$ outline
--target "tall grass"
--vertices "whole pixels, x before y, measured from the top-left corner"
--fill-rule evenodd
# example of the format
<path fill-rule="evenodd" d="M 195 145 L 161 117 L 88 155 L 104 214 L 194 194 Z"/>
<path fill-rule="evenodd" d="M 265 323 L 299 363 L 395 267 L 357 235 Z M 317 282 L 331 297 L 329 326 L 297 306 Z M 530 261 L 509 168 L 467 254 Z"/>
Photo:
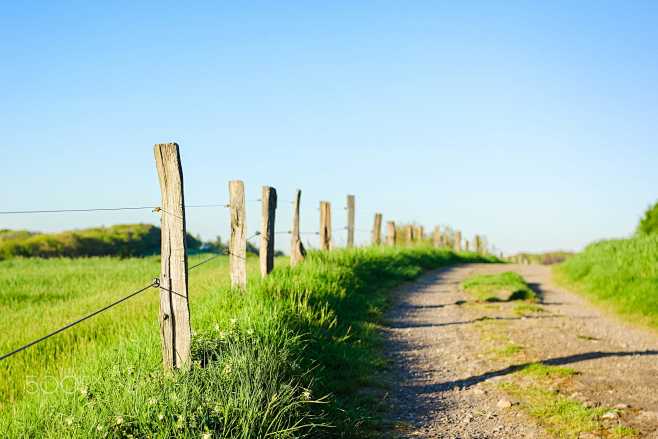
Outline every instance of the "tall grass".
<path fill-rule="evenodd" d="M 654 328 L 658 328 L 658 235 L 654 234 L 624 239 L 608 240 L 591 244 L 582 252 L 577 254 L 555 268 L 556 278 L 562 283 L 583 293 L 596 302 L 607 305 L 624 316 L 643 321 Z"/>
<path fill-rule="evenodd" d="M 304 263 L 292 269 L 279 259 L 275 271 L 267 279 L 251 281 L 245 294 L 228 288 L 227 258 L 220 258 L 192 273 L 190 286 L 194 366 L 188 371 L 169 374 L 162 372 L 157 314 L 157 294 L 146 294 L 0 364 L 3 404 L 0 413 L 0 432 L 7 437 L 238 437 L 368 436 L 376 424 L 371 402 L 359 389 L 381 385 L 373 372 L 386 365 L 378 349 L 380 342 L 378 326 L 393 286 L 420 274 L 424 270 L 455 262 L 484 259 L 425 247 L 400 249 L 382 248 L 343 250 L 327 253 L 311 253 Z M 5 334 L 0 348 L 4 351 L 114 299 L 120 293 L 147 284 L 157 270 L 157 258 L 129 259 L 94 258 L 83 260 L 13 260 L 0 263 L 0 287 L 4 319 L 0 324 Z M 249 270 L 255 280 L 255 259 L 249 258 Z"/>

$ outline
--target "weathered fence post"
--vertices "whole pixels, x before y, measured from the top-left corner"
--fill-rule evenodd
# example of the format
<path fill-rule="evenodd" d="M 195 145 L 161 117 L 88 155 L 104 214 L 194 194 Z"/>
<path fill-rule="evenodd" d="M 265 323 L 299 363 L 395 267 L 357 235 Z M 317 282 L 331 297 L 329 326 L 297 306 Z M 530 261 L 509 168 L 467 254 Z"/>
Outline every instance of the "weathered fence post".
<path fill-rule="evenodd" d="M 290 262 L 291 266 L 294 266 L 305 259 L 306 253 L 300 237 L 300 208 L 301 190 L 297 190 L 293 204 L 293 215 L 291 235 L 291 241 Z"/>
<path fill-rule="evenodd" d="M 432 238 L 434 247 L 441 247 L 441 233 L 440 226 L 436 225 L 433 231 L 433 233 Z"/>
<path fill-rule="evenodd" d="M 191 329 L 188 296 L 188 272 L 183 177 L 178 143 L 155 144 L 154 152 L 161 190 L 161 258 L 160 291 L 160 310 L 159 317 L 162 343 L 163 363 L 165 369 L 186 368 L 191 364 Z"/>
<path fill-rule="evenodd" d="M 271 272 L 274 266 L 274 253 L 275 231 L 275 214 L 277 206 L 277 194 L 275 188 L 264 186 L 262 189 L 262 221 L 260 245 L 259 251 L 261 276 L 264 277 Z"/>
<path fill-rule="evenodd" d="M 481 239 L 479 235 L 475 235 L 474 240 L 474 250 L 476 253 L 481 254 Z"/>
<path fill-rule="evenodd" d="M 412 225 L 409 225 L 405 226 L 405 237 L 406 245 L 411 245 L 413 242 L 413 227 Z"/>
<path fill-rule="evenodd" d="M 332 245 L 331 212 L 331 207 L 329 202 L 325 201 L 320 201 L 320 246 L 321 250 L 331 250 Z"/>
<path fill-rule="evenodd" d="M 355 224 L 355 195 L 347 195 L 347 241 L 346 245 L 348 249 L 354 246 Z"/>
<path fill-rule="evenodd" d="M 229 182 L 229 188 L 230 202 L 229 200 L 231 223 L 231 233 L 229 245 L 229 259 L 231 282 L 232 287 L 246 289 L 247 276 L 246 269 L 246 221 L 245 204 L 244 183 L 239 180 L 234 180 Z"/>
<path fill-rule="evenodd" d="M 462 238 L 461 231 L 459 230 L 458 229 L 455 233 L 454 246 L 454 251 L 457 252 L 461 252 Z"/>
<path fill-rule="evenodd" d="M 466 239 L 464 243 L 465 252 L 469 252 L 469 241 Z"/>
<path fill-rule="evenodd" d="M 386 244 L 389 246 L 395 246 L 396 244 L 396 229 L 395 222 L 393 221 L 388 221 L 387 224 L 386 240 Z"/>
<path fill-rule="evenodd" d="M 382 217 L 383 217 L 381 213 L 375 213 L 372 234 L 372 244 L 376 246 L 380 245 L 381 243 L 381 233 Z"/>

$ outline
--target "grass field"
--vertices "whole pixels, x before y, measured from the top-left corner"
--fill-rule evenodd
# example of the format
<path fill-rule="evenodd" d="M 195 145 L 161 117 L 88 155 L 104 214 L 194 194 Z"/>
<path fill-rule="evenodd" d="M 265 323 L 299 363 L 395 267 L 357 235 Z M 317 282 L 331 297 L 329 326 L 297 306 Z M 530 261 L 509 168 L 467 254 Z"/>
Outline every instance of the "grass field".
<path fill-rule="evenodd" d="M 311 253 L 307 261 L 294 269 L 287 268 L 287 260 L 278 259 L 274 273 L 263 281 L 256 278 L 257 260 L 249 257 L 250 284 L 246 294 L 229 289 L 227 257 L 220 257 L 192 272 L 190 280 L 194 367 L 189 372 L 170 375 L 161 372 L 157 290 L 150 290 L 123 304 L 41 344 L 0 363 L 0 431 L 8 437 L 204 437 L 237 437 L 364 436 L 377 436 L 376 410 L 363 387 L 383 387 L 373 372 L 386 366 L 378 349 L 380 340 L 377 329 L 392 286 L 415 277 L 425 270 L 460 261 L 483 259 L 474 255 L 457 256 L 448 251 L 419 247 L 401 249 L 381 248 L 342 250 L 329 253 Z M 1 352 L 5 352 L 150 283 L 159 270 L 158 257 L 136 259 L 93 258 L 85 259 L 17 259 L 0 262 Z M 190 260 L 191 265 L 206 257 L 200 254 Z"/>
<path fill-rule="evenodd" d="M 658 328 L 658 235 L 654 234 L 625 239 L 601 241 L 590 245 L 582 252 L 574 256 L 555 268 L 556 279 L 564 285 L 582 293 L 597 303 L 605 306 L 636 322 L 642 322 L 654 328 Z"/>
<path fill-rule="evenodd" d="M 522 276 L 514 272 L 503 272 L 503 273 L 488 275 L 478 275 L 472 276 L 463 281 L 461 285 L 462 289 L 480 301 L 494 302 L 499 301 L 524 300 L 532 300 L 536 299 L 535 293 L 528 285 Z"/>

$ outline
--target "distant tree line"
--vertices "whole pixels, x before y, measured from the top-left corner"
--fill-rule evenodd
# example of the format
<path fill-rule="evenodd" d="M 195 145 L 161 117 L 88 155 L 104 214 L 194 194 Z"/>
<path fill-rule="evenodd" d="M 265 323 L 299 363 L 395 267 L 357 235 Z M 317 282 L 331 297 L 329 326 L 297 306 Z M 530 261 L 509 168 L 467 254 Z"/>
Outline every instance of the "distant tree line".
<path fill-rule="evenodd" d="M 38 257 L 42 258 L 61 257 L 84 257 L 99 256 L 140 257 L 158 254 L 160 250 L 160 227 L 148 224 L 126 224 L 69 231 L 58 233 L 41 233 L 22 230 L 14 230 L 0 229 L 0 260 L 16 257 Z M 187 238 L 187 245 L 190 253 L 209 252 L 224 253 L 226 248 L 219 236 L 215 241 L 203 242 L 199 237 L 195 237 L 188 233 Z M 254 253 L 259 252 L 257 248 L 248 242 L 248 251 Z"/>

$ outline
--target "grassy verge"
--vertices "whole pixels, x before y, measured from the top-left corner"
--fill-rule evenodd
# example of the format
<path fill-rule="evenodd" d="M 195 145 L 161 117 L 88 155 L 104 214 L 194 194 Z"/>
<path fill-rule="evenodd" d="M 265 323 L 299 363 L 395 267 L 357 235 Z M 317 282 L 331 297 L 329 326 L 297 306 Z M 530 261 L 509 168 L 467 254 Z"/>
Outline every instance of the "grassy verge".
<path fill-rule="evenodd" d="M 401 249 L 377 248 L 310 254 L 306 262 L 292 269 L 280 263 L 267 279 L 251 281 L 245 294 L 228 288 L 227 258 L 219 258 L 192 273 L 190 292 L 194 334 L 193 349 L 195 366 L 187 373 L 163 374 L 161 367 L 156 294 L 142 296 L 0 364 L 2 403 L 0 414 L 0 431 L 7 437 L 228 437 L 377 436 L 377 398 L 363 389 L 382 387 L 375 372 L 386 364 L 378 349 L 381 343 L 378 326 L 393 286 L 418 276 L 423 270 L 461 261 L 483 259 L 476 256 L 458 256 L 449 251 L 422 247 Z M 6 336 L 0 344 L 3 352 L 122 295 L 105 293 L 135 289 L 150 281 L 157 270 L 158 258 L 128 259 L 95 258 L 83 260 L 13 260 L 0 263 L 0 305 L 7 318 L 0 325 Z M 250 258 L 249 267 L 253 279 L 258 262 Z"/>
<path fill-rule="evenodd" d="M 480 301 L 490 302 L 520 300 L 535 300 L 536 296 L 534 292 L 519 274 L 512 272 L 505 272 L 500 274 L 488 275 L 478 275 L 472 276 L 463 281 L 461 285 L 462 289 Z"/>
<path fill-rule="evenodd" d="M 554 272 L 559 283 L 574 290 L 582 293 L 595 302 L 604 305 L 636 322 L 641 321 L 654 328 L 658 328 L 658 234 L 627 239 L 602 241 L 590 245 L 583 251 L 555 267 Z"/>

